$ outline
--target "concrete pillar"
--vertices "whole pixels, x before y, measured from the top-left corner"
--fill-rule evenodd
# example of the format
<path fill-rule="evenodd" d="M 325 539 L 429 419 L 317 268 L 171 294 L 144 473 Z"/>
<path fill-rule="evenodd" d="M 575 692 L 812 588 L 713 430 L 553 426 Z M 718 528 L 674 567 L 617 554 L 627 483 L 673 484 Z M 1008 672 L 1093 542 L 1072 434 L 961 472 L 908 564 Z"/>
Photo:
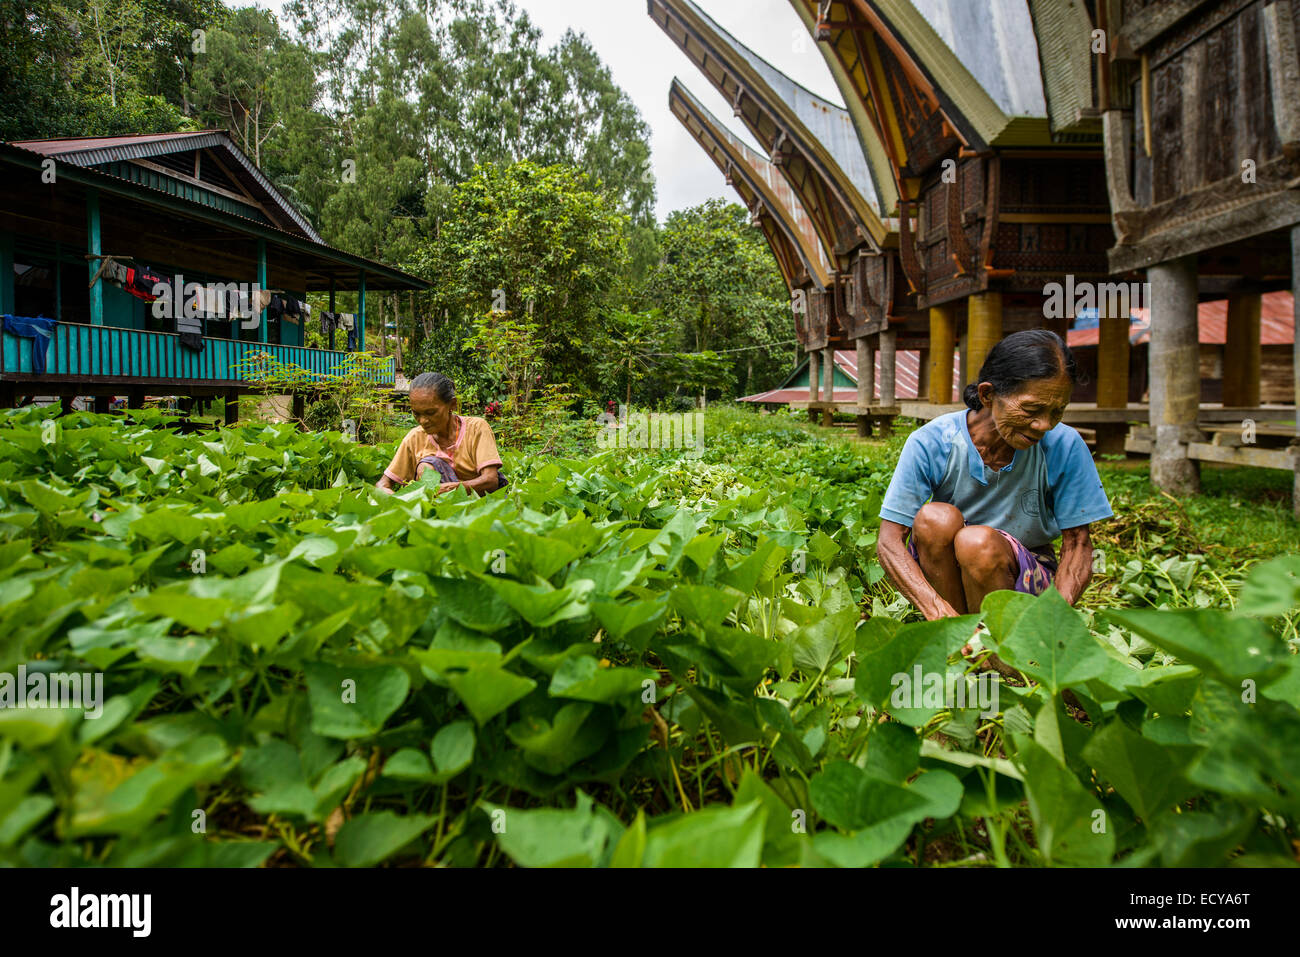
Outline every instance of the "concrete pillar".
<path fill-rule="evenodd" d="M 897 405 L 896 392 L 896 330 L 887 328 L 881 331 L 879 340 L 880 350 L 880 407 L 893 408 Z M 892 435 L 892 416 L 879 419 L 880 435 Z"/>
<path fill-rule="evenodd" d="M 1261 362 L 1262 358 L 1261 335 L 1261 295 L 1257 290 L 1232 294 L 1228 300 L 1225 346 L 1223 360 L 1222 400 L 1224 406 L 1257 407 L 1260 403 Z"/>
<path fill-rule="evenodd" d="M 827 346 L 823 353 L 823 361 L 822 365 L 824 401 L 834 403 L 834 377 L 835 367 L 833 347 Z"/>
<path fill-rule="evenodd" d="M 896 390 L 896 334 L 895 330 L 887 328 L 879 333 L 880 366 L 879 404 L 884 407 L 893 407 L 897 405 Z"/>
<path fill-rule="evenodd" d="M 968 303 L 968 327 L 966 347 L 967 353 L 966 375 L 963 379 L 963 386 L 976 380 L 989 352 L 1002 337 L 1003 317 L 1002 292 L 990 291 L 971 296 Z"/>
<path fill-rule="evenodd" d="M 869 408 L 874 398 L 874 352 L 868 337 L 864 336 L 855 340 L 857 375 L 857 406 L 856 423 L 858 436 L 864 438 L 872 435 L 872 421 L 869 415 Z"/>
<path fill-rule="evenodd" d="M 1196 440 L 1200 393 L 1196 258 L 1189 256 L 1150 267 L 1148 271 L 1151 293 L 1151 320 L 1149 354 L 1150 422 L 1155 434 L 1155 445 L 1151 458 L 1151 480 L 1157 487 L 1176 495 L 1198 494 L 1200 490 L 1198 463 L 1187 457 L 1187 442 Z"/>
<path fill-rule="evenodd" d="M 953 356 L 955 344 L 955 307 L 950 304 L 930 307 L 930 351 L 928 400 L 935 404 L 949 404 L 953 401 L 951 389 Z"/>

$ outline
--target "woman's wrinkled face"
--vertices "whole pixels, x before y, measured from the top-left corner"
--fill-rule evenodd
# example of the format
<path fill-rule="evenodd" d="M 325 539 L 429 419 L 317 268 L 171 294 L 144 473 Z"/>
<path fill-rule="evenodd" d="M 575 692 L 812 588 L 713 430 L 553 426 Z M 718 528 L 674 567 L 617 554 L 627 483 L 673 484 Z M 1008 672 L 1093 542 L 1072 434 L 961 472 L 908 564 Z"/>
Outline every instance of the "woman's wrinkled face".
<path fill-rule="evenodd" d="M 433 390 L 411 391 L 409 398 L 412 412 L 418 424 L 427 434 L 447 436 L 451 432 L 452 418 L 455 409 L 456 401 L 444 403 Z"/>
<path fill-rule="evenodd" d="M 1015 393 L 1007 395 L 994 395 L 990 383 L 980 384 L 980 396 L 984 405 L 991 408 L 995 428 L 1004 441 L 1014 449 L 1026 449 L 1035 444 L 1061 421 L 1072 394 L 1072 383 L 1068 375 L 1063 372 L 1054 377 L 1024 382 Z"/>

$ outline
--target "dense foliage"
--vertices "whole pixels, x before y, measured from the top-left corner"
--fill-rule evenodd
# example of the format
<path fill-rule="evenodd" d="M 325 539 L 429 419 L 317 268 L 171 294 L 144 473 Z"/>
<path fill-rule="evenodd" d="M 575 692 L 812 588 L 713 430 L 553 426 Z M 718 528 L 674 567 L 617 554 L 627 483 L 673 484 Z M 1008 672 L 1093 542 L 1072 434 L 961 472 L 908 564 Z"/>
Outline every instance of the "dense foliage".
<path fill-rule="evenodd" d="M 1300 559 L 1285 558 L 1251 567 L 1232 609 L 1135 606 L 1079 613 L 1050 591 L 1038 599 L 997 592 L 984 605 L 985 643 L 1029 679 L 1003 684 L 997 711 L 894 700 L 894 678 L 920 670 L 974 691 L 978 681 L 958 652 L 977 618 L 912 622 L 872 560 L 877 504 L 900 440 L 872 448 L 821 442 L 779 417 L 710 415 L 699 457 L 687 450 L 613 449 L 580 460 L 506 454 L 511 487 L 486 499 L 433 495 L 422 485 L 388 498 L 369 488 L 391 451 L 281 427 L 242 425 L 203 439 L 149 428 L 158 413 L 131 413 L 135 423 L 86 413 L 49 421 L 32 408 L 7 414 L 0 429 L 0 672 L 103 672 L 103 714 L 36 708 L 0 709 L 0 856 L 24 864 L 590 864 L 1150 864 L 1295 863 L 1300 662 L 1285 640 L 1300 599 Z"/>

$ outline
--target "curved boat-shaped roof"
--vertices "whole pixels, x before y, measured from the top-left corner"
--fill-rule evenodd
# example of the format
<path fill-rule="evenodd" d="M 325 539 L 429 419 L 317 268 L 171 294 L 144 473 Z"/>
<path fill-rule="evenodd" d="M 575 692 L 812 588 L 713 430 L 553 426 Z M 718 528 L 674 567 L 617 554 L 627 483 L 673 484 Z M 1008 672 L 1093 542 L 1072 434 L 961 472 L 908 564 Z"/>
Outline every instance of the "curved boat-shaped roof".
<path fill-rule="evenodd" d="M 799 285 L 792 259 L 796 257 L 817 289 L 827 288 L 832 266 L 819 239 L 814 225 L 795 193 L 770 161 L 753 150 L 721 123 L 678 79 L 674 78 L 670 91 L 669 104 L 672 111 L 713 160 L 748 207 L 752 209 L 759 203 L 768 214 L 761 224 L 791 290 Z"/>
<path fill-rule="evenodd" d="M 881 218 L 882 205 L 853 122 L 847 110 L 802 87 L 730 35 L 689 0 L 648 0 L 648 12 L 726 98 L 736 104 L 737 111 L 759 143 L 781 157 L 784 173 L 814 221 L 823 244 L 837 256 L 866 241 L 879 250 L 888 232 Z"/>

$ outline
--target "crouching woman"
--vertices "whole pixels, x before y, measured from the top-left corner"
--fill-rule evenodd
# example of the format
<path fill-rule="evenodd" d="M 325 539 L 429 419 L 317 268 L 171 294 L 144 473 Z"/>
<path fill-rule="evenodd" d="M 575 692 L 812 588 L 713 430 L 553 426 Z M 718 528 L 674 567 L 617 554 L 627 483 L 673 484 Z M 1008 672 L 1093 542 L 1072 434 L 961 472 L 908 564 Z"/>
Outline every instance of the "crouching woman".
<path fill-rule="evenodd" d="M 966 408 L 934 419 L 909 436 L 882 504 L 877 552 L 881 565 L 898 590 L 929 620 L 977 612 L 986 594 L 996 590 L 1014 590 L 1035 595 L 1054 585 L 1067 602 L 1074 605 L 1090 582 L 1092 567 L 1091 523 L 1113 516 L 1092 457 L 1079 433 L 1061 421 L 1078 377 L 1074 357 L 1059 336 L 1047 330 L 1024 330 L 1004 338 L 991 349 L 975 383 L 965 389 Z M 1059 563 L 1052 546 L 1061 537 Z"/>
<path fill-rule="evenodd" d="M 451 379 L 438 373 L 425 372 L 411 380 L 409 400 L 417 424 L 401 441 L 392 461 L 375 486 L 390 495 L 396 487 L 421 478 L 430 469 L 437 471 L 443 479 L 438 488 L 439 495 L 460 485 L 481 495 L 498 490 L 508 483 L 500 471 L 502 462 L 490 424 L 482 418 L 458 415 L 459 401 Z"/>

